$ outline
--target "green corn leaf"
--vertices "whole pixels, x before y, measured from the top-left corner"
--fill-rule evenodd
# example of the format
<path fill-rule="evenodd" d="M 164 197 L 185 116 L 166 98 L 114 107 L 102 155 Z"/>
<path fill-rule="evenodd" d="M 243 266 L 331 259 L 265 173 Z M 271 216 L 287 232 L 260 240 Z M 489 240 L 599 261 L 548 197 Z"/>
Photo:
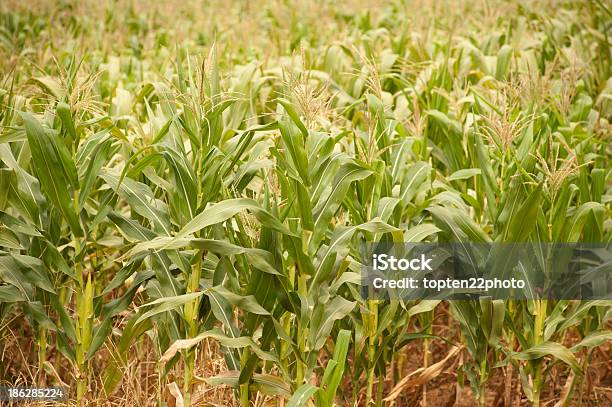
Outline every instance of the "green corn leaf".
<path fill-rule="evenodd" d="M 132 257 L 144 252 L 151 250 L 166 250 L 177 249 L 189 246 L 209 252 L 216 253 L 222 256 L 233 256 L 243 254 L 254 267 L 266 273 L 280 275 L 272 264 L 274 261 L 272 254 L 264 250 L 255 248 L 245 248 L 220 240 L 196 238 L 185 238 L 179 239 L 167 237 L 158 237 L 149 241 L 140 243 L 136 245 L 129 251 L 125 255 L 125 257 Z"/>
<path fill-rule="evenodd" d="M 468 216 L 458 209 L 439 206 L 434 206 L 427 209 L 432 213 L 435 225 L 445 232 L 455 240 L 461 242 L 490 242 L 490 237 L 481 230 L 475 222 L 471 220 Z"/>
<path fill-rule="evenodd" d="M 276 218 L 267 211 L 259 206 L 254 200 L 243 198 L 225 200 L 215 204 L 204 210 L 189 222 L 176 234 L 175 239 L 183 238 L 209 226 L 223 222 L 229 219 L 244 210 L 249 210 L 255 215 L 262 224 L 283 233 L 291 234 Z"/>
<path fill-rule="evenodd" d="M 434 310 L 441 301 L 439 300 L 422 300 L 417 304 L 413 306 L 408 309 L 408 316 L 410 317 L 424 313 Z"/>
<path fill-rule="evenodd" d="M 306 383 L 300 386 L 292 396 L 287 403 L 287 407 L 299 407 L 307 405 L 310 399 L 317 391 L 319 387 Z"/>
<path fill-rule="evenodd" d="M 603 229 L 603 225 L 605 214 L 605 208 L 601 203 L 591 202 L 587 202 L 580 206 L 576 211 L 573 217 L 565 224 L 566 228 L 564 234 L 568 242 L 579 242 L 582 234 L 586 234 L 586 241 L 596 242 L 601 240 Z"/>
<path fill-rule="evenodd" d="M 253 295 L 246 296 L 242 296 L 231 292 L 222 286 L 217 286 L 212 288 L 207 291 L 209 294 L 213 292 L 220 295 L 232 305 L 241 309 L 248 312 L 259 315 L 270 315 L 270 313 L 260 305 L 257 301 Z"/>
<path fill-rule="evenodd" d="M 500 49 L 497 55 L 497 62 L 496 66 L 495 75 L 496 79 L 501 80 L 505 79 L 508 73 L 512 56 L 513 50 L 509 45 L 505 44 Z"/>
<path fill-rule="evenodd" d="M 412 227 L 406 231 L 403 238 L 405 242 L 421 242 L 426 238 L 441 231 L 442 230 L 434 225 L 430 224 L 421 224 L 414 227 Z"/>
<path fill-rule="evenodd" d="M 255 373 L 253 376 L 253 382 L 250 386 L 250 389 L 254 391 L 258 391 L 266 395 L 277 395 L 287 398 L 291 397 L 291 390 L 289 385 L 282 379 L 276 376 L 269 374 L 265 374 Z M 238 388 L 240 372 L 236 371 L 229 371 L 219 375 L 205 378 L 204 380 L 208 385 L 213 386 L 225 385 L 234 388 Z"/>
<path fill-rule="evenodd" d="M 327 197 L 317 204 L 314 210 L 314 223 L 315 227 L 311 242 L 318 242 L 323 236 L 328 227 L 328 225 L 338 209 L 342 201 L 345 197 L 350 185 L 354 182 L 365 178 L 371 175 L 372 171 L 364 168 L 356 163 L 349 163 L 342 166 L 336 175 L 331 191 Z"/>
<path fill-rule="evenodd" d="M 24 301 L 28 300 L 22 294 L 18 288 L 12 285 L 0 285 L 0 303 L 11 303 Z"/>
<path fill-rule="evenodd" d="M 153 307 L 141 315 L 138 320 L 136 320 L 135 324 L 139 324 L 148 319 L 159 314 L 176 309 L 185 304 L 190 302 L 203 295 L 203 291 L 169 297 L 163 297 L 143 305 L 143 307 Z"/>
<path fill-rule="evenodd" d="M 27 136 L 32 155 L 32 162 L 43 190 L 45 194 L 61 213 L 75 235 L 82 236 L 83 232 L 75 209 L 74 198 L 74 191 L 78 186 L 78 179 L 76 169 L 69 152 L 63 142 L 49 132 L 30 114 L 24 113 L 22 115 L 25 123 Z"/>
<path fill-rule="evenodd" d="M 538 212 L 540 209 L 540 203 L 542 195 L 542 185 L 540 184 L 527 198 L 517 211 L 511 215 L 509 224 L 506 232 L 505 241 L 510 242 L 525 242 L 528 238 L 535 227 Z"/>
<path fill-rule="evenodd" d="M 282 99 L 278 99 L 278 103 L 280 103 L 283 107 L 296 126 L 297 126 L 304 137 L 308 137 L 308 131 L 300 119 L 297 113 L 289 101 Z"/>
<path fill-rule="evenodd" d="M 481 169 L 477 168 L 468 168 L 470 169 L 465 169 L 459 170 L 455 172 L 445 179 L 448 181 L 452 181 L 468 179 L 481 174 Z"/>
<path fill-rule="evenodd" d="M 313 350 L 318 350 L 324 345 L 327 338 L 333 327 L 334 322 L 347 316 L 355 307 L 356 303 L 347 300 L 341 297 L 335 297 L 327 304 L 320 305 L 323 311 L 319 313 L 315 312 L 315 316 L 313 316 L 309 338 L 309 342 L 311 345 Z"/>
<path fill-rule="evenodd" d="M 24 234 L 29 236 L 38 237 L 44 236 L 37 230 L 36 226 L 32 225 L 10 215 L 10 214 L 0 211 L 0 224 L 4 225 L 7 229 L 13 232 Z"/>
<path fill-rule="evenodd" d="M 279 360 L 273 354 L 263 351 L 251 338 L 245 337 L 229 337 L 224 334 L 218 329 L 214 329 L 210 331 L 204 332 L 193 338 L 189 339 L 176 340 L 165 352 L 160 359 L 160 363 L 166 363 L 179 351 L 189 349 L 196 345 L 205 339 L 209 338 L 217 340 L 222 346 L 229 348 L 243 348 L 248 347 L 259 356 L 263 360 L 275 361 Z"/>
<path fill-rule="evenodd" d="M 177 152 L 170 148 L 166 147 L 162 149 L 161 154 L 166 160 L 172 169 L 173 176 L 174 180 L 173 185 L 173 193 L 171 197 L 171 209 L 177 212 L 178 217 L 181 224 L 185 223 L 190 220 L 195 216 L 197 207 L 197 190 L 195 176 L 190 166 L 186 161 L 185 157 L 181 155 Z"/>
<path fill-rule="evenodd" d="M 344 374 L 346 359 L 351 339 L 351 332 L 347 330 L 340 330 L 336 339 L 333 357 L 328 363 L 321 380 L 320 390 L 316 393 L 317 401 L 317 405 L 332 407 L 333 405 L 333 401 Z"/>
<path fill-rule="evenodd" d="M 76 142 L 78 145 L 78 139 L 74 123 L 70 109 L 69 105 L 63 102 L 59 102 L 56 107 L 56 111 L 61 120 L 64 127 L 71 139 L 71 144 Z"/>
<path fill-rule="evenodd" d="M 81 188 L 79 192 L 79 208 L 82 209 L 90 193 L 102 167 L 106 162 L 111 153 L 112 143 L 111 138 L 101 137 L 98 135 L 91 138 L 91 142 L 94 146 L 91 151 L 88 162 L 81 180 Z M 84 171 L 80 167 L 79 172 Z"/>
<path fill-rule="evenodd" d="M 409 167 L 401 184 L 400 198 L 405 206 L 412 202 L 422 184 L 426 181 L 431 171 L 431 166 L 428 164 L 420 161 L 415 163 Z"/>
<path fill-rule="evenodd" d="M 608 330 L 599 330 L 590 333 L 577 344 L 572 347 L 570 351 L 574 352 L 578 351 L 581 347 L 592 348 L 597 347 L 609 342 L 612 341 L 612 331 Z"/>
<path fill-rule="evenodd" d="M 545 356 L 551 356 L 564 362 L 570 366 L 577 374 L 582 374 L 582 370 L 577 360 L 569 349 L 558 343 L 549 341 L 534 346 L 524 351 L 516 353 L 510 355 L 509 358 L 517 360 L 530 360 L 539 359 Z"/>
<path fill-rule="evenodd" d="M 126 199 L 130 204 L 134 211 L 152 222 L 156 230 L 166 235 L 170 235 L 170 223 L 168 219 L 166 205 L 156 199 L 150 188 L 146 185 L 128 178 L 124 178 L 121 183 L 119 178 L 107 171 L 102 170 L 100 176 L 113 190 L 118 191 L 119 195 Z"/>

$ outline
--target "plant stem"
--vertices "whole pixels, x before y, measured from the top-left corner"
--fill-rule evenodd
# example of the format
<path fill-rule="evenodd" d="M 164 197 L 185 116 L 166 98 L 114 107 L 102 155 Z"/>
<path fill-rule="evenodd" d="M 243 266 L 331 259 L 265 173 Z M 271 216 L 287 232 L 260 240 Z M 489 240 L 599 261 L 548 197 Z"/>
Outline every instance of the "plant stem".
<path fill-rule="evenodd" d="M 487 347 L 485 347 L 485 356 L 480 365 L 479 389 L 479 406 L 483 407 L 486 403 L 486 392 L 487 370 L 487 360 L 486 356 L 487 352 Z"/>
<path fill-rule="evenodd" d="M 77 347 L 76 352 L 77 370 L 77 404 L 83 405 L 85 395 L 88 389 L 88 382 L 87 353 L 91 342 L 93 311 L 93 285 L 91 280 L 92 276 L 91 273 L 87 273 L 87 280 L 84 279 L 81 261 L 77 260 L 78 256 L 81 252 L 81 243 L 78 237 L 73 237 L 75 252 L 74 266 L 78 284 L 78 291 L 76 297 L 77 325 Z"/>
<path fill-rule="evenodd" d="M 382 374 L 378 377 L 377 388 L 377 392 L 376 405 L 380 407 L 383 405 L 383 398 L 384 390 L 385 376 L 386 375 Z"/>
<path fill-rule="evenodd" d="M 544 324 L 546 316 L 547 304 L 547 300 L 536 300 L 535 304 L 536 308 L 535 324 L 534 329 L 534 344 L 537 345 L 543 342 Z M 541 389 L 543 384 L 542 359 L 534 360 L 533 366 L 535 371 L 533 385 L 533 399 L 534 407 L 538 407 L 540 404 Z"/>
<path fill-rule="evenodd" d="M 368 317 L 369 322 L 368 326 L 369 330 L 368 335 L 369 336 L 368 343 L 368 370 L 367 381 L 366 402 L 366 406 L 371 405 L 373 400 L 373 385 L 375 378 L 375 359 L 377 339 L 376 333 L 377 329 L 378 307 L 377 301 L 371 299 L 368 303 L 369 314 Z"/>
<path fill-rule="evenodd" d="M 305 353 L 306 337 L 307 336 L 305 328 L 299 318 L 297 322 L 298 324 L 298 338 L 297 336 L 299 350 L 302 356 L 306 356 L 303 354 Z M 301 360 L 297 359 L 296 362 L 296 384 L 298 387 L 302 385 L 304 381 L 305 365 Z M 302 296 L 306 297 L 307 293 L 306 280 L 306 276 L 302 274 L 298 274 L 298 291 Z"/>
<path fill-rule="evenodd" d="M 423 367 L 425 368 L 429 367 L 430 363 L 430 341 L 427 339 L 423 339 Z M 423 405 L 426 406 L 428 405 L 427 398 L 427 383 L 424 383 L 422 389 L 422 397 Z M 432 311 L 422 314 L 423 321 L 422 321 L 425 325 L 425 321 L 433 321 L 434 316 Z M 427 324 L 426 333 L 428 334 L 432 334 L 432 323 Z"/>
<path fill-rule="evenodd" d="M 195 364 L 195 360 L 196 348 L 192 348 L 187 351 L 185 366 L 183 389 L 184 397 L 184 403 L 185 407 L 189 407 L 191 404 L 191 386 Z M 199 299 L 196 299 L 185 305 L 185 318 L 188 322 L 189 326 L 188 336 L 192 338 L 198 334 L 198 329 L 199 325 L 197 315 L 199 307 Z M 198 292 L 202 265 L 202 257 L 205 255 L 203 250 L 199 250 L 196 255 L 197 259 L 195 263 L 192 267 L 192 271 L 187 288 L 188 293 Z"/>
<path fill-rule="evenodd" d="M 370 366 L 369 368 L 368 366 L 367 386 L 366 395 L 366 406 L 368 407 L 372 404 L 373 384 L 375 378 L 374 375 L 374 368 Z M 368 349 L 368 355 L 370 355 L 370 351 Z"/>
<path fill-rule="evenodd" d="M 46 353 L 47 349 L 47 341 L 46 330 L 43 328 L 39 328 L 39 353 L 38 351 L 39 357 L 39 374 L 40 376 L 38 381 L 39 385 L 44 386 L 46 381 L 45 379 L 44 366 L 47 357 Z"/>
<path fill-rule="evenodd" d="M 243 407 L 248 407 L 249 405 L 250 394 L 249 393 L 249 382 L 239 385 L 240 402 Z M 241 365 L 244 366 L 247 362 L 251 354 L 249 348 L 245 348 L 241 356 Z"/>

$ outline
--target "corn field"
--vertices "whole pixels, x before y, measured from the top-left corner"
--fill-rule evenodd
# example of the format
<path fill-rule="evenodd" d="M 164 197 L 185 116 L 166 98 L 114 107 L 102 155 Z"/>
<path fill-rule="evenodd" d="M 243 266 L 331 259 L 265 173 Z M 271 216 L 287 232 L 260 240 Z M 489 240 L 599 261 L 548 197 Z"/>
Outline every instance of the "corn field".
<path fill-rule="evenodd" d="M 600 300 L 560 299 L 386 300 L 363 297 L 361 287 L 365 242 L 612 243 L 612 6 L 604 0 L 482 1 L 423 0 L 363 1 L 139 1 L 4 0 L 0 5 L 0 387 L 62 387 L 68 396 L 58 401 L 25 401 L 31 405 L 123 406 L 387 406 L 612 406 L 612 286 Z"/>

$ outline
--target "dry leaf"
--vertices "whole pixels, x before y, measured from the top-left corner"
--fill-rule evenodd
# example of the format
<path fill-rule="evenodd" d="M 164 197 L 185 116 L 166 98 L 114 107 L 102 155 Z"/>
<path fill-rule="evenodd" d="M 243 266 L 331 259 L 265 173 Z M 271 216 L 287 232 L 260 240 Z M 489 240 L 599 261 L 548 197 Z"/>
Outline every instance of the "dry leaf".
<path fill-rule="evenodd" d="M 403 379 L 391 390 L 389 394 L 384 400 L 387 401 L 392 401 L 398 397 L 406 388 L 419 386 L 431 380 L 440 374 L 449 360 L 459 352 L 461 348 L 454 346 L 444 359 L 426 368 L 420 368 L 411 373 Z"/>

